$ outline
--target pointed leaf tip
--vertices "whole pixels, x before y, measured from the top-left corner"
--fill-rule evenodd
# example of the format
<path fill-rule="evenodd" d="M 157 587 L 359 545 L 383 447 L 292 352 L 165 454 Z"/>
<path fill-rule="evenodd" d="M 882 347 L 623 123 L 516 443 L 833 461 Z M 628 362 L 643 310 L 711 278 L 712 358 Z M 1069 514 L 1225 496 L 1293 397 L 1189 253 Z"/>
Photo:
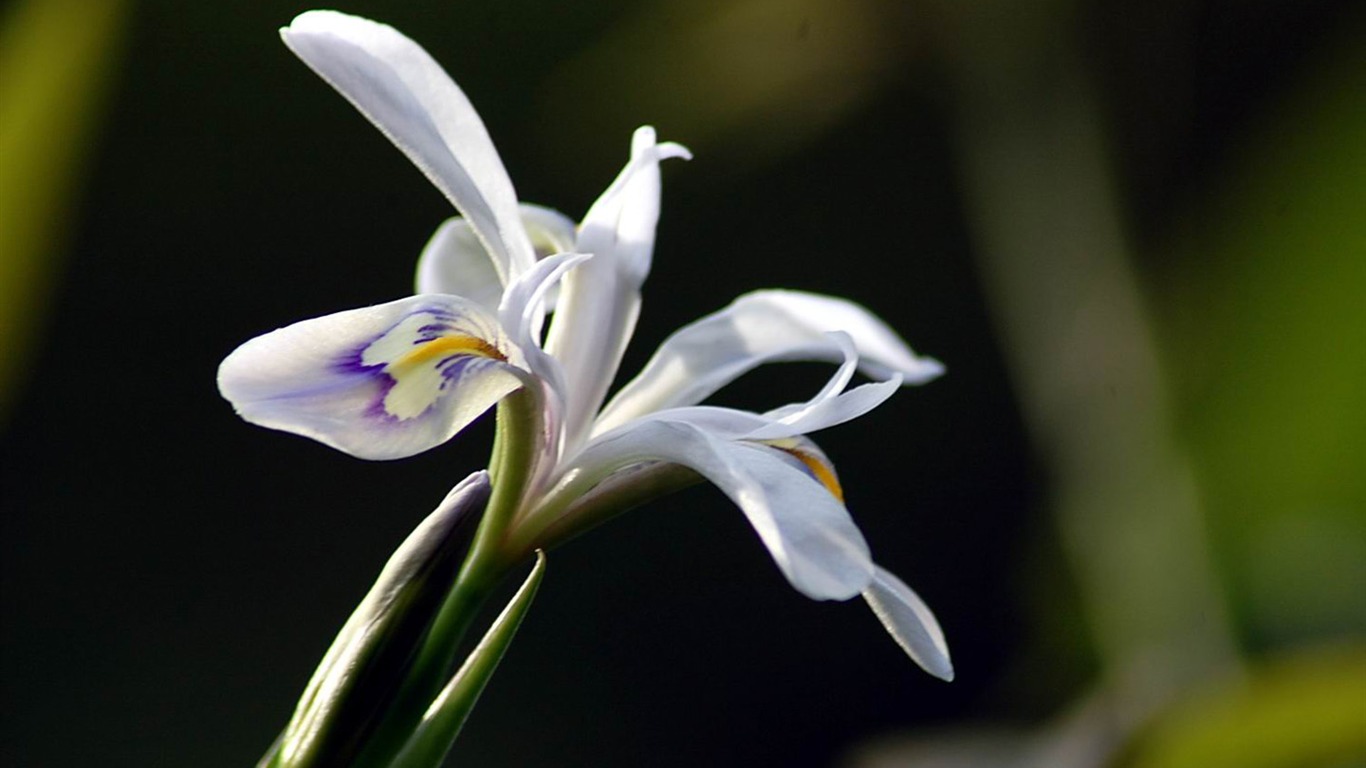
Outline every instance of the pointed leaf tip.
<path fill-rule="evenodd" d="M 391 764 L 389 768 L 437 768 L 441 764 L 516 633 L 537 591 L 545 570 L 546 558 L 542 550 L 537 550 L 535 565 L 522 585 L 451 680 L 433 702 L 405 746 Z"/>

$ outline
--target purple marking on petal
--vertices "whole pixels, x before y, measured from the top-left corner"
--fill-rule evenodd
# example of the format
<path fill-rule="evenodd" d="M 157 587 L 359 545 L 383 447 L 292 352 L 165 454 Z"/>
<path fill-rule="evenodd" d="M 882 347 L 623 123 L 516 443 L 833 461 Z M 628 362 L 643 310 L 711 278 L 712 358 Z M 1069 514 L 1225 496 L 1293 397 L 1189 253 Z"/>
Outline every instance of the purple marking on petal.
<path fill-rule="evenodd" d="M 368 365 L 363 362 L 365 353 L 369 348 L 415 315 L 426 315 L 430 321 L 418 327 L 413 345 L 417 346 L 439 340 L 452 333 L 469 333 L 457 327 L 461 319 L 469 323 L 472 319 L 438 306 L 416 308 L 364 342 L 338 355 L 330 367 L 333 372 L 345 377 L 345 381 L 308 391 L 290 393 L 289 397 L 305 397 L 327 391 L 356 386 L 373 388 L 362 417 L 390 428 L 402 428 L 406 423 L 426 418 L 439 406 L 439 401 L 431 403 L 421 414 L 407 419 L 402 419 L 388 412 L 385 407 L 385 400 L 397 382 L 385 370 L 391 360 Z M 481 366 L 497 362 L 473 354 L 456 353 L 435 362 L 436 369 L 443 377 L 439 389 L 444 393 L 470 370 L 470 365 Z"/>
<path fill-rule="evenodd" d="M 332 367 L 335 372 L 354 375 L 360 374 L 365 375 L 372 375 L 383 368 L 385 364 L 367 365 L 363 363 L 363 355 L 365 351 L 377 338 L 356 347 L 339 356 Z"/>
<path fill-rule="evenodd" d="M 487 359 L 479 356 L 461 353 L 449 356 L 438 362 L 436 367 L 446 379 L 462 376 L 466 368 Z"/>
<path fill-rule="evenodd" d="M 377 420 L 389 424 L 397 424 L 405 421 L 389 413 L 384 406 L 384 402 L 387 396 L 396 383 L 391 377 L 381 374 L 379 384 L 377 396 L 373 399 L 363 414 L 367 418 Z M 425 415 L 425 411 L 416 418 Z"/>

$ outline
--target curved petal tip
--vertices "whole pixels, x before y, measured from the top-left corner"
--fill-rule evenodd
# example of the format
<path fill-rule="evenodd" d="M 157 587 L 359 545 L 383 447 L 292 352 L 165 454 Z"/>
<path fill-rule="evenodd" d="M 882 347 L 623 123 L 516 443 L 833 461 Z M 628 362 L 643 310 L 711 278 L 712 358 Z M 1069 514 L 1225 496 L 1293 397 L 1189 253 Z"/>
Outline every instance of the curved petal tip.
<path fill-rule="evenodd" d="M 894 639 L 917 664 L 930 674 L 947 682 L 954 679 L 954 671 L 943 633 L 932 612 L 919 596 L 897 577 L 881 567 L 875 567 L 873 578 L 863 596 L 874 613 Z"/>

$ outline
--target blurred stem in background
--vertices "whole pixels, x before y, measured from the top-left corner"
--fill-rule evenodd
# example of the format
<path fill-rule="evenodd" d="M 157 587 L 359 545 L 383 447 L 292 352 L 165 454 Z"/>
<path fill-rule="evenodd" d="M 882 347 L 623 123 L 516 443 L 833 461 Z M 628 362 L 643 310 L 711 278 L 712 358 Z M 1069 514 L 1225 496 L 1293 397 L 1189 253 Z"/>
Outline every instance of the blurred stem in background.
<path fill-rule="evenodd" d="M 0 19 L 0 361 L 0 421 L 5 414 L 36 337 L 54 276 L 56 258 L 69 231 L 59 225 L 66 220 L 78 171 L 91 143 L 92 129 L 112 75 L 128 3 L 123 0 L 21 0 L 9 6 Z"/>
<path fill-rule="evenodd" d="M 1071 2 L 944 4 L 951 19 L 960 144 L 968 208 L 983 279 L 1027 423 L 1049 467 L 1052 502 L 1100 654 L 1105 681 L 1095 716 L 1109 727 L 1082 729 L 1089 745 L 1071 741 L 1050 765 L 1096 765 L 1138 726 L 1190 685 L 1237 671 L 1238 663 L 1223 603 L 1213 577 L 1199 496 L 1189 462 L 1174 437 L 1168 395 L 1126 245 L 1094 92 L 1070 40 Z"/>

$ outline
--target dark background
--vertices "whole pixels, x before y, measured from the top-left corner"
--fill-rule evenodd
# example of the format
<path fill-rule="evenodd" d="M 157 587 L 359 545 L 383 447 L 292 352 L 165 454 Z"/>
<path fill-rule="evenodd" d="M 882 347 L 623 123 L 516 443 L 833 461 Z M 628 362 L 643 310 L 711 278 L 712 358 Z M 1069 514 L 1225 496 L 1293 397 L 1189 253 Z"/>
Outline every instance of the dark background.
<path fill-rule="evenodd" d="M 622 370 L 633 373 L 668 332 L 756 287 L 791 287 L 847 296 L 878 312 L 918 350 L 947 363 L 947 377 L 900 394 L 871 416 L 820 436 L 878 560 L 920 591 L 944 625 L 959 674 L 952 685 L 933 680 L 907 661 L 861 604 L 812 603 L 788 588 L 742 518 L 714 488 L 695 488 L 631 514 L 553 553 L 537 603 L 452 755 L 452 765 L 832 766 L 869 738 L 942 733 L 975 722 L 1031 725 L 1068 706 L 1101 668 L 1047 499 L 1049 468 L 1030 447 L 982 283 L 962 181 L 963 99 L 953 10 L 935 3 L 672 3 L 620 0 L 519 2 L 355 2 L 343 9 L 389 22 L 422 43 L 465 89 L 488 125 L 521 197 L 579 217 L 625 161 L 631 129 L 646 122 L 695 151 L 695 161 L 666 165 L 663 216 L 642 319 Z M 404 462 L 372 463 L 239 421 L 214 388 L 216 364 L 242 340 L 295 320 L 405 296 L 417 253 L 450 206 L 377 132 L 280 45 L 274 31 L 307 6 L 276 2 L 194 3 L 148 0 L 129 7 L 106 68 L 108 91 L 53 248 L 52 282 L 8 395 L 0 457 L 0 758 L 8 765 L 251 765 L 283 725 L 318 658 L 392 550 L 453 483 L 486 463 L 492 428 L 483 421 L 446 446 Z M 1348 2 L 1166 2 L 1019 3 L 1020 24 L 1047 17 L 1049 44 L 1066 48 L 1094 90 L 1135 266 L 1175 373 L 1178 431 L 1195 445 L 1221 444 L 1196 419 L 1217 383 L 1186 374 L 1183 328 L 1204 323 L 1208 283 L 1239 293 L 1246 251 L 1201 249 L 1203 226 L 1295 116 L 1302 93 L 1356 93 L 1349 114 L 1360 115 L 1366 86 L 1361 68 L 1321 65 L 1365 40 L 1361 9 Z M 1301 622 L 1266 617 L 1232 522 L 1210 522 L 1240 645 L 1253 656 L 1359 634 L 1362 608 L 1350 597 Z M 795 365 L 750 376 L 720 401 L 763 408 L 808 397 L 826 370 Z M 725 59 L 699 53 L 700 41 L 748 40 L 759 70 L 831 62 L 792 87 L 749 90 Z M 1297 443 L 1330 484 L 1346 476 L 1362 442 L 1330 434 Z M 1360 481 L 1325 501 L 1361 541 Z M 1366 254 L 1359 228 L 1343 233 L 1325 263 L 1353 264 Z M 1325 423 L 1360 425 L 1360 395 L 1326 403 Z M 800 52 L 809 39 L 813 54 L 763 59 L 766 44 Z M 1366 166 L 1332 200 L 1364 191 Z M 1361 569 L 1320 573 L 1322 584 L 1359 578 Z M 1287 512 L 1311 520 L 1320 496 Z M 1354 334 L 1351 315 L 1322 333 Z M 1276 332 L 1251 357 L 1276 354 Z M 1361 367 L 1311 375 L 1348 378 Z"/>

